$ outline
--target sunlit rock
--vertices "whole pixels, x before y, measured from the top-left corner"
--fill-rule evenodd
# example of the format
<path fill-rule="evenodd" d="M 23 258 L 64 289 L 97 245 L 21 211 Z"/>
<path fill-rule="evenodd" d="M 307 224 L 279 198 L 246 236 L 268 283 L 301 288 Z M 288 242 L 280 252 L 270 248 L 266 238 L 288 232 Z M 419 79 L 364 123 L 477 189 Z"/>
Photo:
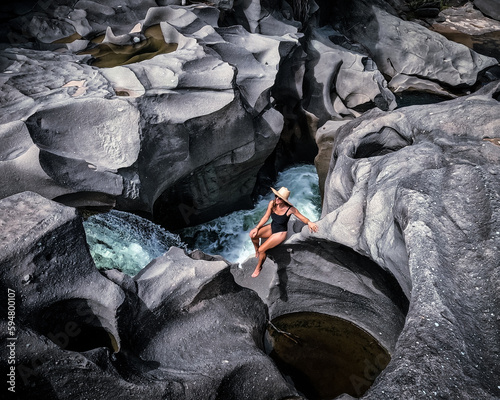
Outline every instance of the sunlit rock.
<path fill-rule="evenodd" d="M 402 390 L 411 398 L 418 398 L 422 392 L 448 393 L 451 397 L 473 398 L 477 397 L 496 398 L 500 393 L 494 377 L 499 374 L 498 315 L 491 305 L 499 301 L 497 292 L 500 233 L 497 204 L 500 200 L 500 148 L 496 143 L 499 124 L 499 83 L 492 83 L 472 95 L 432 105 L 407 107 L 393 112 L 371 111 L 339 128 L 335 138 L 330 169 L 326 180 L 323 213 L 318 234 L 306 234 L 305 230 L 290 239 L 289 244 L 307 243 L 323 239 L 349 247 L 375 261 L 379 267 L 393 275 L 410 302 L 405 324 L 396 344 L 392 360 L 364 398 L 395 398 Z M 443 383 L 444 376 L 454 384 L 450 385 Z"/>
<path fill-rule="evenodd" d="M 342 15 L 342 19 L 337 19 L 337 23 L 342 26 L 342 30 L 349 38 L 361 44 L 367 49 L 380 70 L 384 74 L 392 77 L 402 74 L 433 81 L 442 85 L 458 86 L 463 85 L 472 85 L 476 83 L 479 72 L 498 63 L 494 58 L 484 56 L 473 51 L 462 45 L 448 40 L 441 35 L 413 22 L 403 20 L 385 10 L 382 2 L 373 4 L 363 0 L 359 0 L 345 5 L 336 6 L 336 15 Z"/>
<path fill-rule="evenodd" d="M 319 118 L 320 125 L 333 118 L 341 118 L 345 116 L 355 116 L 360 115 L 355 111 L 349 111 L 360 106 L 367 107 L 376 105 L 379 109 L 388 110 L 393 109 L 396 105 L 394 96 L 387 88 L 387 83 L 377 67 L 369 57 L 347 49 L 335 44 L 330 39 L 338 34 L 331 29 L 324 28 L 313 31 L 309 39 L 308 53 L 311 60 L 306 66 L 307 72 L 306 77 L 310 87 L 305 108 Z M 341 106 L 335 102 L 340 102 Z"/>
<path fill-rule="evenodd" d="M 174 4 L 162 7 L 131 6 L 143 19 L 123 31 L 130 15 L 126 15 L 120 28 L 113 24 L 112 12 L 126 12 L 120 5 L 102 5 L 89 1 L 81 1 L 76 6 L 78 19 L 91 17 L 91 11 L 103 14 L 91 22 L 94 33 L 99 33 L 102 16 L 110 16 L 105 35 L 94 39 L 85 51 L 73 56 L 65 41 L 58 41 L 60 53 L 18 49 L 6 50 L 3 54 L 4 74 L 2 103 L 9 112 L 1 117 L 4 123 L 25 119 L 34 144 L 41 149 L 38 162 L 50 181 L 45 191 L 42 187 L 31 188 L 46 196 L 77 205 L 77 193 L 82 195 L 81 205 L 89 204 L 88 193 L 102 193 L 95 197 L 95 205 L 102 203 L 103 195 L 112 196 L 106 201 L 111 208 L 116 200 L 122 208 L 142 209 L 172 228 L 207 220 L 249 203 L 257 172 L 278 141 L 284 123 L 280 114 L 271 108 L 271 93 L 281 62 L 299 43 L 293 29 L 282 36 L 251 34 L 239 27 L 219 28 L 217 24 L 220 11 L 212 6 L 201 4 L 182 6 Z M 26 184 L 13 180 L 8 193 L 29 189 Z M 64 9 L 45 9 L 46 16 L 63 18 Z M 33 181 L 33 171 L 25 170 L 23 183 Z M 213 190 L 212 186 L 224 186 L 224 181 L 228 192 Z M 189 217 L 178 209 L 179 204 L 190 210 Z M 200 182 L 208 188 L 208 197 L 205 189 L 195 190 Z M 11 159 L 17 151 L 8 149 Z M 74 115 L 74 106 L 83 111 Z M 12 166 L 3 164 L 4 168 L 12 170 Z"/>

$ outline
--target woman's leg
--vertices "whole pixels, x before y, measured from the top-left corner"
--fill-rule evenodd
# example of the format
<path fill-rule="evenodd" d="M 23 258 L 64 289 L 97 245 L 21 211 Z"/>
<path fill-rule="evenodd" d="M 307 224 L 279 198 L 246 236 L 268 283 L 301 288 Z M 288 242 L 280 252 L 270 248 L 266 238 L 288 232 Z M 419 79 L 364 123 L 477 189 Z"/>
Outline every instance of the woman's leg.
<path fill-rule="evenodd" d="M 258 251 L 260 244 L 260 240 L 261 238 L 266 239 L 270 237 L 272 233 L 270 224 L 266 225 L 265 225 L 259 229 L 257 236 L 251 239 L 255 249 L 255 255 L 258 259 L 259 255 Z"/>
<path fill-rule="evenodd" d="M 263 264 L 267 256 L 266 253 L 267 250 L 276 246 L 284 241 L 286 237 L 287 232 L 279 232 L 271 235 L 258 249 L 258 262 L 256 267 L 254 271 L 251 276 L 256 278 L 260 273 Z"/>

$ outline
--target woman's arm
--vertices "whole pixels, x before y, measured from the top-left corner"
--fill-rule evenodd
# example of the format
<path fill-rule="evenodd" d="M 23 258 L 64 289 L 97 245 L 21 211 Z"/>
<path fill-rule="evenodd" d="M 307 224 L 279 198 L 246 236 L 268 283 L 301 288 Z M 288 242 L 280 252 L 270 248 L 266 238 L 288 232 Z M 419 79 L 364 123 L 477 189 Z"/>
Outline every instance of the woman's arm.
<path fill-rule="evenodd" d="M 250 235 L 252 238 L 257 235 L 258 230 L 263 226 L 264 226 L 269 219 L 271 215 L 273 203 L 273 201 L 270 201 L 267 209 L 266 212 L 257 225 L 257 226 L 250 231 Z"/>
<path fill-rule="evenodd" d="M 308 218 L 304 216 L 294 207 L 292 207 L 291 210 L 291 214 L 294 214 L 299 220 L 308 225 L 310 232 L 317 232 L 319 228 L 318 227 L 315 223 L 311 222 Z"/>

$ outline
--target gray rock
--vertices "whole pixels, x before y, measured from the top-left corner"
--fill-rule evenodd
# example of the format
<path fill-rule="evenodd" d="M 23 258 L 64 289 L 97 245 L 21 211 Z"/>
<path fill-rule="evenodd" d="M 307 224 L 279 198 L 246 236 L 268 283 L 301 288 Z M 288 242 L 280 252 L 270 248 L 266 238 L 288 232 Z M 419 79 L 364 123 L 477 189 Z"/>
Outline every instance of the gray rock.
<path fill-rule="evenodd" d="M 339 121 L 329 120 L 324 125 L 318 128 L 315 134 L 315 140 L 318 147 L 318 153 L 316 156 L 314 161 L 318 177 L 320 193 L 323 200 L 324 196 L 324 187 L 329 168 L 331 158 L 336 135 L 339 128 L 348 122 L 352 120 L 352 118 L 346 118 Z"/>
<path fill-rule="evenodd" d="M 496 20 L 500 21 L 500 2 L 497 0 L 474 0 L 473 2 L 475 7 L 476 7 L 484 14 Z"/>
<path fill-rule="evenodd" d="M 134 279 L 115 270 L 100 274 L 94 265 L 86 244 L 81 220 L 74 209 L 62 206 L 33 193 L 25 192 L 0 200 L 1 256 L 0 285 L 11 301 L 2 305 L 0 342 L 5 350 L 13 343 L 15 348 L 16 394 L 21 398 L 51 399 L 71 396 L 78 399 L 118 397 L 128 399 L 165 396 L 178 399 L 218 398 L 235 399 L 300 398 L 297 392 L 285 381 L 272 361 L 263 352 L 262 340 L 267 319 L 267 310 L 254 291 L 240 288 L 233 280 L 227 261 L 197 253 L 191 259 L 183 250 L 174 248 L 142 270 Z M 14 325 L 8 323 L 7 306 L 15 309 Z M 8 370 L 7 357 L 2 360 L 2 371 Z"/>
<path fill-rule="evenodd" d="M 104 40 L 108 44 L 123 45 L 143 40 L 146 30 L 159 24 L 158 31 L 167 43 L 177 43 L 177 50 L 141 62 L 98 69 L 88 66 L 90 56 L 75 56 L 66 51 L 60 54 L 22 49 L 11 49 L 4 52 L 2 61 L 7 68 L 3 77 L 2 103 L 6 112 L 0 121 L 6 123 L 25 120 L 35 146 L 44 150 L 36 161 L 36 149 L 28 140 L 24 145 L 33 147 L 29 161 L 36 169 L 25 168 L 28 161 L 13 155 L 21 155 L 14 144 L 4 151 L 11 158 L 0 164 L 0 169 L 15 173 L 4 196 L 26 189 L 42 175 L 45 184 L 30 188 L 48 197 L 78 205 L 77 196 L 81 195 L 80 206 L 103 203 L 95 194 L 108 197 L 104 202 L 111 206 L 117 201 L 120 207 L 144 210 L 171 228 L 204 221 L 250 203 L 257 172 L 276 145 L 283 123 L 282 115 L 270 108 L 271 100 L 270 91 L 275 82 L 281 60 L 298 45 L 298 40 L 288 32 L 282 36 L 266 36 L 248 33 L 240 28 L 217 28 L 219 10 L 202 4 L 187 7 L 173 6 L 149 8 L 139 26 L 127 32 L 108 26 Z M 77 3 L 77 10 L 99 10 L 104 15 L 118 12 L 119 4 L 101 5 L 88 1 Z M 67 11 L 47 9 L 47 15 L 60 18 Z M 195 211 L 189 219 L 178 209 L 179 205 Z M 93 29 L 98 29 L 99 21 L 95 19 Z M 222 192 L 217 190 L 221 185 L 227 189 Z"/>
<path fill-rule="evenodd" d="M 138 2 L 134 1 L 130 1 L 125 4 L 118 0 L 107 1 L 105 2 L 93 0 L 79 0 L 74 6 L 74 10 L 81 10 L 85 12 L 85 19 L 93 34 L 99 34 L 105 31 L 108 26 L 117 34 L 125 34 L 131 31 L 134 26 L 146 15 L 148 9 L 157 6 L 155 0 L 149 0 Z M 86 34 L 90 36 L 90 31 Z"/>
<path fill-rule="evenodd" d="M 71 189 L 62 187 L 49 177 L 47 173 L 42 168 L 40 164 L 40 151 L 38 147 L 32 144 L 27 151 L 13 159 L 0 162 L 0 170 L 3 176 L 3 184 L 0 190 L 0 197 L 4 198 L 17 193 L 30 190 L 40 194 L 47 198 L 54 198 L 72 193 Z"/>
<path fill-rule="evenodd" d="M 451 93 L 445 89 L 437 83 L 426 79 L 422 79 L 415 76 L 411 76 L 404 74 L 396 74 L 390 81 L 389 86 L 393 93 L 402 93 L 406 91 L 422 92 L 427 93 L 434 94 L 440 96 L 444 98 L 456 98 L 457 96 Z"/>
<path fill-rule="evenodd" d="M 122 177 L 116 173 L 118 169 L 130 166 L 137 160 L 140 146 L 139 130 L 138 126 L 139 116 L 137 109 L 124 100 L 83 99 L 71 101 L 64 105 L 49 106 L 35 113 L 26 123 L 36 146 L 43 149 L 39 156 L 40 167 L 57 184 L 74 192 L 86 192 L 91 191 L 104 193 L 113 196 L 121 196 L 123 189 Z M 41 192 L 48 197 L 52 193 L 47 190 Z"/>
<path fill-rule="evenodd" d="M 496 20 L 487 17 L 470 2 L 458 7 L 449 7 L 441 11 L 441 15 L 444 20 L 432 25 L 432 29 L 446 36 L 455 37 L 462 43 L 470 43 L 469 47 L 474 46 L 476 41 L 480 42 L 480 38 L 486 38 L 485 43 L 490 34 L 492 39 L 492 48 L 494 45 L 494 32 L 500 31 L 500 22 Z"/>
<path fill-rule="evenodd" d="M 306 66 L 306 80 L 311 87 L 310 92 L 305 94 L 307 99 L 304 108 L 318 117 L 319 126 L 331 119 L 336 118 L 340 119 L 344 116 L 356 116 L 360 114 L 354 110 L 358 106 L 376 103 L 379 108 L 386 110 L 393 109 L 396 105 L 394 96 L 387 88 L 387 83 L 371 59 L 366 56 L 346 49 L 334 44 L 329 38 L 337 33 L 331 29 L 325 28 L 314 30 L 310 36 L 307 48 L 310 61 Z"/>
<path fill-rule="evenodd" d="M 388 351 L 393 352 L 404 323 L 408 302 L 395 280 L 389 275 L 384 274 L 375 264 L 347 248 L 323 241 L 316 240 L 312 236 L 309 241 L 296 244 L 292 243 L 278 247 L 270 252 L 270 256 L 278 266 L 277 273 L 278 277 L 271 287 L 269 298 L 271 318 L 298 312 L 315 312 L 338 317 L 355 323 L 376 338 Z"/>
<path fill-rule="evenodd" d="M 409 107 L 391 112 L 395 101 L 381 73 L 392 77 L 392 90 L 416 89 L 446 95 L 449 87 L 473 86 L 480 71 L 496 63 L 395 16 L 403 2 L 361 1 L 328 4 L 335 30 L 312 28 L 303 38 L 293 14 L 302 21 L 316 11 L 313 2 L 299 11 L 296 3 L 272 10 L 279 2 L 217 2 L 219 8 L 197 3 L 182 8 L 179 1 L 145 2 L 100 2 L 83 0 L 72 9 L 61 2 L 17 18 L 9 27 L 25 27 L 26 42 L 14 42 L 1 55 L 0 172 L 3 177 L 0 198 L 28 189 L 69 204 L 111 206 L 116 199 L 123 206 L 152 212 L 162 223 L 178 226 L 201 222 L 248 203 L 258 171 L 277 144 L 281 131 L 293 150 L 292 130 L 313 135 L 320 151 L 316 160 L 324 194 L 324 211 L 319 234 L 298 233 L 272 251 L 263 271 L 255 281 L 249 278 L 255 258 L 238 267 L 218 258 L 174 249 L 152 263 L 133 279 L 113 270 L 101 275 L 92 264 L 76 212 L 26 192 L 0 201 L 2 288 L 16 290 L 19 367 L 19 388 L 22 397 L 128 398 L 225 399 L 300 398 L 264 352 L 263 338 L 268 317 L 278 329 L 314 323 L 335 333 L 336 324 L 363 333 L 393 358 L 384 371 L 376 356 L 347 378 L 358 398 L 374 382 L 363 398 L 422 398 L 429 395 L 451 398 L 499 398 L 498 291 L 499 228 L 499 83 L 494 83 L 468 96 L 434 105 Z M 90 56 L 73 54 L 99 33 L 107 44 L 126 45 L 146 40 L 146 30 L 153 27 L 177 49 L 148 60 L 105 69 L 89 65 Z M 270 327 L 266 344 L 299 350 L 284 333 Z M 2 347 L 7 343 L 8 321 L 1 317 Z M 70 44 L 51 42 L 71 34 L 81 38 Z M 363 45 L 350 43 L 340 32 Z M 256 288 L 257 294 L 238 285 Z M 292 221 L 294 232 L 302 227 Z"/>
<path fill-rule="evenodd" d="M 19 157 L 27 151 L 33 144 L 31 138 L 24 122 L 20 121 L 13 121 L 13 122 L 1 125 L 0 126 L 0 140 L 3 145 L 2 149 L 0 152 L 0 161 L 7 161 L 15 159 Z"/>
<path fill-rule="evenodd" d="M 498 265 L 500 242 L 498 218 L 500 149 L 497 144 L 499 121 L 498 82 L 489 85 L 472 95 L 434 105 L 409 107 L 391 112 L 372 111 L 340 128 L 335 139 L 332 160 L 326 183 L 322 218 L 319 223 L 320 231 L 312 236 L 304 231 L 288 240 L 288 246 L 323 239 L 349 247 L 375 261 L 382 268 L 394 276 L 411 302 L 404 327 L 396 345 L 391 362 L 363 398 L 394 399 L 402 390 L 408 398 L 421 398 L 424 393 L 463 398 L 498 398 L 500 391 L 494 377 L 499 374 L 499 351 L 497 338 L 500 330 L 495 304 L 499 301 L 495 286 L 498 282 Z"/>
<path fill-rule="evenodd" d="M 182 375 L 183 384 L 188 390 L 183 397 L 192 399 L 218 396 L 222 398 L 279 398 L 296 395 L 282 379 L 274 365 L 258 348 L 262 343 L 262 328 L 265 324 L 265 308 L 253 291 L 243 290 L 233 282 L 227 263 L 221 260 L 217 261 L 194 260 L 185 255 L 183 250 L 172 248 L 164 257 L 155 260 L 135 277 L 138 295 L 144 303 L 145 311 L 136 317 L 141 328 L 135 331 L 131 340 L 142 359 L 155 360 L 168 368 L 162 372 L 179 379 Z M 219 372 L 210 375 L 201 373 L 205 369 Z M 245 381 L 241 388 L 235 385 Z M 152 340 L 143 340 L 147 336 Z M 154 335 L 150 333 L 155 331 L 159 331 Z M 169 346 L 163 344 L 168 340 Z M 234 338 L 229 340 L 228 334 Z"/>
<path fill-rule="evenodd" d="M 111 88 L 108 82 L 90 66 L 85 64 L 90 57 L 70 54 L 45 51 L 34 51 L 26 49 L 16 49 L 12 48 L 1 52 L 0 57 L 6 68 L 2 71 L 0 103 L 4 112 L 0 116 L 0 123 L 4 124 L 19 120 L 25 120 L 41 108 L 55 108 L 55 105 L 67 106 L 63 103 L 83 99 L 87 96 L 101 98 L 109 97 Z"/>
<path fill-rule="evenodd" d="M 284 114 L 285 122 L 280 141 L 276 151 L 274 164 L 283 169 L 284 165 L 303 162 L 310 162 L 318 152 L 318 140 L 313 141 L 319 126 L 332 119 L 340 121 L 357 117 L 365 110 L 375 107 L 386 110 L 396 108 L 395 96 L 387 87 L 387 83 L 375 64 L 361 47 L 349 45 L 340 33 L 328 27 L 317 28 L 312 25 L 301 40 L 304 44 L 301 48 L 297 48 L 283 61 L 272 93 L 277 100 L 277 108 Z M 269 160 L 262 174 L 268 174 L 270 182 L 274 180 L 275 174 L 269 166 Z M 329 154 L 325 159 L 326 166 L 329 161 Z M 265 182 L 263 185 L 264 189 L 270 185 Z"/>
<path fill-rule="evenodd" d="M 93 165 L 98 169 L 113 171 L 130 166 L 136 161 L 140 147 L 139 128 L 139 114 L 136 108 L 132 107 L 127 101 L 119 99 L 111 100 L 86 98 L 79 100 L 75 100 L 62 105 L 58 104 L 45 107 L 28 119 L 27 124 L 34 143 L 45 151 L 61 156 L 84 160 Z"/>
<path fill-rule="evenodd" d="M 358 0 L 350 7 L 345 9 L 344 20 L 350 22 L 342 26 L 347 36 L 360 43 L 368 50 L 382 73 L 392 77 L 402 74 L 434 81 L 442 85 L 458 86 L 463 85 L 473 85 L 476 81 L 479 72 L 497 63 L 495 59 L 477 54 L 463 45 L 449 41 L 441 35 L 413 22 L 404 21 L 384 10 L 381 5 L 373 5 L 363 0 Z"/>
<path fill-rule="evenodd" d="M 86 65 L 91 57 L 72 55 L 68 48 L 62 53 L 17 49 L 6 50 L 1 61 L 6 67 L 2 80 L 3 123 L 26 121 L 35 146 L 43 149 L 38 158 L 34 147 L 22 157 L 17 148 L 4 150 L 11 158 L 0 163 L 0 168 L 12 174 L 3 196 L 28 189 L 35 190 L 48 198 L 71 199 L 71 204 L 78 205 L 77 196 L 81 194 L 81 205 L 90 203 L 86 193 L 103 193 L 109 206 L 116 200 L 121 208 L 146 210 L 171 228 L 202 222 L 250 203 L 257 172 L 277 144 L 279 136 L 283 130 L 282 153 L 277 153 L 277 165 L 287 164 L 287 160 L 305 160 L 317 150 L 312 138 L 319 126 L 332 118 L 340 120 L 356 117 L 368 108 L 394 109 L 395 102 L 385 80 L 371 59 L 362 53 L 334 44 L 343 36 L 331 29 L 313 29 L 305 41 L 311 60 L 306 63 L 299 42 L 301 36 L 285 8 L 280 15 L 266 12 L 269 6 L 252 1 L 242 5 L 244 13 L 264 33 L 264 14 L 279 19 L 283 25 L 273 32 L 269 22 L 265 31 L 268 35 L 247 32 L 242 26 L 217 27 L 220 9 L 205 5 L 148 7 L 149 3 L 126 6 L 80 1 L 74 10 L 64 5 L 44 10 L 48 18 L 73 22 L 86 31 L 87 36 L 102 31 L 103 16 L 110 16 L 104 42 L 125 44 L 144 39 L 146 30 L 160 23 L 159 31 L 167 43 L 177 43 L 177 50 L 141 62 L 99 69 Z M 396 90 L 418 89 L 446 95 L 447 91 L 423 72 L 401 71 L 393 77 L 392 87 Z M 122 142 L 114 149 L 104 144 L 106 125 L 117 128 L 109 137 L 113 143 Z M 60 33 L 50 31 L 48 23 L 46 33 L 40 33 L 40 43 L 51 40 Z M 379 10 L 375 13 L 389 25 L 401 21 Z M 127 31 L 123 29 L 131 18 L 130 13 L 145 17 Z M 279 103 L 278 109 L 287 115 L 286 121 L 270 108 L 275 100 Z M 475 73 L 476 64 L 463 64 L 463 69 Z M 93 13 L 98 13 L 102 16 L 86 24 Z M 141 137 L 139 157 L 136 139 L 140 133 Z M 121 108 L 131 120 L 119 117 Z M 115 17 L 123 26 L 116 28 L 113 21 Z M 304 128 L 309 131 L 310 136 L 300 134 Z M 201 151 L 193 143 L 205 146 Z M 97 140 L 83 140 L 89 135 Z M 227 190 L 217 191 L 222 184 Z M 41 120 L 48 128 L 39 126 Z M 78 141 L 79 149 L 72 148 Z M 45 184 L 36 184 L 41 178 Z"/>
<path fill-rule="evenodd" d="M 2 347 L 15 345 L 16 394 L 21 398 L 28 398 L 35 393 L 42 398 L 52 398 L 58 385 L 50 385 L 49 381 L 62 383 L 60 378 L 65 370 L 71 374 L 80 374 L 83 369 L 93 370 L 92 363 L 82 354 L 100 346 L 104 352 L 118 351 L 122 348 L 116 312 L 123 305 L 124 295 L 120 288 L 103 277 L 96 269 L 85 241 L 81 219 L 74 210 L 57 204 L 31 192 L 26 192 L 3 199 L 0 203 L 0 220 L 1 234 L 0 285 L 3 292 L 9 295 L 11 310 L 14 316 L 8 324 L 7 301 L 2 306 Z M 2 370 L 7 369 L 7 358 L 3 358 Z M 68 363 L 77 368 L 67 368 Z"/>
<path fill-rule="evenodd" d="M 266 347 L 285 375 L 289 375 L 298 389 L 308 398 L 332 398 L 344 392 L 360 397 L 385 367 L 394 353 L 397 341 L 403 327 L 408 306 L 408 301 L 394 278 L 380 269 L 375 263 L 345 247 L 326 241 L 318 240 L 313 236 L 307 240 L 296 243 L 286 243 L 270 250 L 261 272 L 257 278 L 249 277 L 256 264 L 256 258 L 250 258 L 240 266 L 232 266 L 231 271 L 240 285 L 255 290 L 269 307 L 271 323 L 266 338 Z M 290 221 L 289 234 L 295 229 Z"/>

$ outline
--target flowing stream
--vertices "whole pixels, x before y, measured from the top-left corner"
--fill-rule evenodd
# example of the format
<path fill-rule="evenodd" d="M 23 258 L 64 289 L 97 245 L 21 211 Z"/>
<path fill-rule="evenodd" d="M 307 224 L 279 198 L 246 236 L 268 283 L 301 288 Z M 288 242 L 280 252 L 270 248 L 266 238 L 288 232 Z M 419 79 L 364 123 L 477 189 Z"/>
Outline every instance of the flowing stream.
<path fill-rule="evenodd" d="M 92 216 L 83 222 L 91 254 L 97 267 L 101 269 L 118 269 L 127 274 L 133 276 L 137 273 L 153 259 L 162 255 L 172 246 L 186 247 L 179 236 L 171 233 L 150 221 L 134 214 L 113 210 L 109 212 Z"/>
<path fill-rule="evenodd" d="M 268 195 L 260 198 L 252 210 L 240 210 L 197 226 L 184 229 L 174 234 L 148 220 L 132 214 L 114 210 L 104 214 L 93 215 L 83 222 L 92 257 L 99 269 L 118 269 L 132 276 L 136 274 L 153 259 L 163 254 L 172 246 L 182 247 L 190 250 L 199 249 L 208 254 L 221 255 L 230 262 L 241 263 L 254 253 L 253 246 L 247 233 L 261 220 L 273 195 L 270 190 Z M 314 221 L 320 218 L 321 210 L 321 201 L 316 170 L 313 165 L 300 165 L 287 169 L 279 174 L 274 188 L 278 189 L 283 185 L 291 191 L 289 200 L 302 214 Z"/>
<path fill-rule="evenodd" d="M 275 197 L 269 189 L 269 195 L 260 198 L 252 210 L 240 210 L 198 226 L 187 228 L 179 233 L 190 249 L 199 249 L 209 254 L 219 254 L 229 261 L 241 263 L 254 253 L 253 246 L 248 235 L 250 230 L 256 226 L 266 211 L 269 201 Z M 276 191 L 283 186 L 287 187 L 291 193 L 289 200 L 302 214 L 314 221 L 320 218 L 321 210 L 321 200 L 319 192 L 318 177 L 314 165 L 300 165 L 287 169 L 279 174 L 275 187 Z"/>

